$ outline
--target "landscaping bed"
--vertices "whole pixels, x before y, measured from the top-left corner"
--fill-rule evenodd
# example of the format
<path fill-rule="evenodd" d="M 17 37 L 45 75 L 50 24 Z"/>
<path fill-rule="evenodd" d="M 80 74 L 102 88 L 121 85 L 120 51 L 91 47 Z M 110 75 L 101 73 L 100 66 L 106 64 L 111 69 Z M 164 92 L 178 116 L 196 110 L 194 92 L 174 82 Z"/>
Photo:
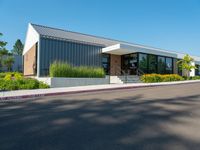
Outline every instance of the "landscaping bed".
<path fill-rule="evenodd" d="M 48 88 L 50 87 L 46 84 L 42 82 L 35 79 L 29 78 L 25 78 L 21 73 L 15 72 L 9 72 L 5 73 L 0 73 L 0 90 L 2 91 L 13 90 L 30 89 L 39 89 Z"/>
<path fill-rule="evenodd" d="M 165 75 L 161 74 L 145 74 L 141 76 L 140 80 L 145 83 L 149 83 L 164 82 L 168 82 L 177 81 L 192 80 L 200 80 L 200 76 L 188 77 L 183 77 L 179 75 L 175 74 L 163 74 Z"/>
<path fill-rule="evenodd" d="M 64 77 L 81 78 L 103 78 L 105 77 L 105 73 L 103 68 L 99 67 L 82 66 L 73 66 L 67 63 L 63 62 L 55 61 L 55 62 L 51 64 L 49 69 L 50 71 L 50 77 Z"/>

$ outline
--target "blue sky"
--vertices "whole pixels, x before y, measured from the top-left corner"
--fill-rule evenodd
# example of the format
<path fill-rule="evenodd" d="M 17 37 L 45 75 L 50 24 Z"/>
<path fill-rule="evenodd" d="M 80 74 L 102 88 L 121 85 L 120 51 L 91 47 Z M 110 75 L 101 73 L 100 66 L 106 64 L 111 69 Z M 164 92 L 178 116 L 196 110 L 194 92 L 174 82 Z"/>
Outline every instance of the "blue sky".
<path fill-rule="evenodd" d="M 145 45 L 175 51 L 184 52 L 195 55 L 200 55 L 200 0 L 0 0 L 0 30 L 4 35 L 3 39 L 8 42 L 7 48 L 10 50 L 18 37 L 24 42 L 27 28 L 29 22 L 49 26 L 85 33 L 112 38 Z"/>

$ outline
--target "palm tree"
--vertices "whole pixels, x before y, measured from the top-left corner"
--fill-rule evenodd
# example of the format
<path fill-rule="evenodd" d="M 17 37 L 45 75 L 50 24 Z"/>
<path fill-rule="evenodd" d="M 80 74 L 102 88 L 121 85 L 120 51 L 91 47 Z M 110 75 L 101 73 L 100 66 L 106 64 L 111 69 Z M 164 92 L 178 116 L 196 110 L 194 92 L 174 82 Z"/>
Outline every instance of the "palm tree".
<path fill-rule="evenodd" d="M 183 57 L 183 59 L 177 62 L 181 69 L 181 70 L 185 71 L 187 77 L 191 76 L 190 75 L 190 71 L 191 73 L 192 69 L 196 69 L 195 65 L 191 64 L 194 62 L 194 59 L 190 56 L 187 54 Z"/>
<path fill-rule="evenodd" d="M 7 67 L 8 71 L 11 71 L 13 63 L 14 63 L 14 58 L 10 56 L 8 57 L 4 60 L 4 65 Z"/>

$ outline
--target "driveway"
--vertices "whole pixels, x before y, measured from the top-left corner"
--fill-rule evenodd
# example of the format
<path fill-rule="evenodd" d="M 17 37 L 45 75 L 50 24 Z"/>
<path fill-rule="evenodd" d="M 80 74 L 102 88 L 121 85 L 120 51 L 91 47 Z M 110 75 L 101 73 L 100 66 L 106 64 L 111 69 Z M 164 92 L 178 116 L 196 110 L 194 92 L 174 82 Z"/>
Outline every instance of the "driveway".
<path fill-rule="evenodd" d="M 119 90 L 103 92 L 83 93 L 81 94 L 39 98 L 35 100 L 16 102 L 0 102 L 0 150 L 5 150 L 9 149 L 16 150 L 101 150 L 131 150 L 135 149 L 140 150 L 199 150 L 200 146 L 200 83 L 194 83 L 192 84 L 187 84 L 133 89 Z"/>

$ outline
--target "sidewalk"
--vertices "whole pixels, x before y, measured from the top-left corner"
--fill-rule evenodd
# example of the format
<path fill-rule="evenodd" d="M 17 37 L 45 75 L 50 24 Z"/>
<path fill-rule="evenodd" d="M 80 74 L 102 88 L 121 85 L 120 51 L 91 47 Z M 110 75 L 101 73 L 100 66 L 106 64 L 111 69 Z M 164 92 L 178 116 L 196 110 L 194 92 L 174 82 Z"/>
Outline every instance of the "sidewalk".
<path fill-rule="evenodd" d="M 53 96 L 67 94 L 71 94 L 87 92 L 104 91 L 108 90 L 127 89 L 134 88 L 147 87 L 160 86 L 173 85 L 182 84 L 195 83 L 199 82 L 200 84 L 200 80 L 191 80 L 189 81 L 182 81 L 172 82 L 154 83 L 139 83 L 121 84 L 113 84 L 99 85 L 81 86 L 73 87 L 57 88 L 43 89 L 27 90 L 9 91 L 4 92 L 0 92 L 0 100 L 19 100 L 29 98 L 33 98 L 45 96 Z"/>

